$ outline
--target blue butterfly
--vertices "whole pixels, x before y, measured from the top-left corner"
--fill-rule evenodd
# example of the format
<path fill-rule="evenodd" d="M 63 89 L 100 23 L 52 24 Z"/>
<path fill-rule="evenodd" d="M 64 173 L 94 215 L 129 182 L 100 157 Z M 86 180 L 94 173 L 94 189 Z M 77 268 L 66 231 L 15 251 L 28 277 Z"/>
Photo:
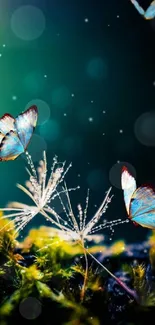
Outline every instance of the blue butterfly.
<path fill-rule="evenodd" d="M 32 106 L 24 112 L 20 114 L 15 118 L 9 114 L 4 114 L 0 120 L 0 161 L 5 161 L 12 160 L 16 159 L 19 155 L 25 152 L 32 136 L 34 130 L 36 126 L 38 115 L 38 111 L 36 106 Z"/>
<path fill-rule="evenodd" d="M 138 188 L 137 188 L 135 179 L 129 172 L 126 167 L 123 167 L 121 178 L 121 182 L 124 195 L 124 199 L 127 212 L 130 219 L 136 224 L 138 224 L 144 227 L 152 229 L 155 229 L 155 194 L 152 188 L 148 186 L 142 186 Z"/>
<path fill-rule="evenodd" d="M 136 0 L 130 0 L 139 13 L 141 15 L 145 18 L 143 19 L 150 20 L 155 18 L 155 1 L 152 1 L 150 5 L 145 12 L 144 10 L 139 4 Z"/>

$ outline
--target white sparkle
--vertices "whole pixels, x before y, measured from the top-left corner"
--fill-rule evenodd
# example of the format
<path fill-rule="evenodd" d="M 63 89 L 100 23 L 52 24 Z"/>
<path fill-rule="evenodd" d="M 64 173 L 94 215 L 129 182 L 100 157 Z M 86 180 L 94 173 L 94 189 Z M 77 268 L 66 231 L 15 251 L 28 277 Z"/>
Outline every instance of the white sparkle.
<path fill-rule="evenodd" d="M 103 114 L 107 113 L 105 112 L 107 111 L 103 110 Z"/>
<path fill-rule="evenodd" d="M 0 52 L 0 57 L 2 57 L 2 54 Z"/>
<path fill-rule="evenodd" d="M 6 45 L 4 44 L 1 46 L 6 47 Z"/>
<path fill-rule="evenodd" d="M 73 92 L 71 95 L 71 97 L 74 97 L 75 96 Z"/>
<path fill-rule="evenodd" d="M 91 103 L 94 103 L 93 99 L 92 101 L 91 99 Z"/>
<path fill-rule="evenodd" d="M 118 16 L 117 14 L 117 18 L 120 18 L 119 14 Z"/>
<path fill-rule="evenodd" d="M 106 133 L 101 134 L 104 136 L 105 134 Z"/>
<path fill-rule="evenodd" d="M 17 96 L 13 95 L 12 98 L 13 101 L 17 100 Z"/>
<path fill-rule="evenodd" d="M 110 27 L 110 24 L 108 24 L 108 27 Z"/>
<path fill-rule="evenodd" d="M 67 116 L 66 112 L 65 114 L 64 112 L 64 116 Z"/>
<path fill-rule="evenodd" d="M 87 19 L 86 17 L 84 20 L 85 23 L 88 23 L 89 21 L 88 17 Z"/>
<path fill-rule="evenodd" d="M 91 117 L 90 116 L 88 120 L 90 121 L 88 122 L 93 122 L 93 118 Z"/>
<path fill-rule="evenodd" d="M 122 128 L 121 130 L 120 128 L 119 133 L 121 133 L 122 135 L 123 131 Z"/>
<path fill-rule="evenodd" d="M 47 78 L 47 75 L 45 73 L 44 78 Z"/>

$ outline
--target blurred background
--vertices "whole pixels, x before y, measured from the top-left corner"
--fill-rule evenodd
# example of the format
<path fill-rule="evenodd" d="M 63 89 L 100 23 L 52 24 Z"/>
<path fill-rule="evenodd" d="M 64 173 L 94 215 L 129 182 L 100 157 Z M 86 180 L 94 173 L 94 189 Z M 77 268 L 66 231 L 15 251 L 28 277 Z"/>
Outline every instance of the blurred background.
<path fill-rule="evenodd" d="M 9 113 L 16 116 L 33 104 L 38 105 L 39 115 L 38 124 L 29 147 L 29 151 L 35 164 L 42 158 L 43 149 L 47 151 L 47 157 L 49 168 L 56 153 L 60 161 L 72 162 L 73 166 L 67 174 L 66 179 L 68 187 L 75 187 L 80 184 L 81 189 L 71 194 L 74 210 L 76 215 L 76 206 L 80 202 L 84 205 L 88 187 L 90 190 L 90 204 L 88 212 L 88 219 L 92 216 L 103 199 L 106 191 L 112 184 L 114 196 L 105 217 L 110 220 L 118 218 L 127 219 L 120 182 L 120 173 L 122 165 L 126 165 L 136 178 L 138 186 L 144 183 L 155 183 L 155 20 L 145 21 L 137 12 L 129 0 L 122 1 L 80 0 L 0 0 L 0 114 Z M 28 176 L 25 171 L 26 161 L 23 156 L 12 162 L 0 162 L 0 207 L 4 207 L 9 201 L 21 201 L 27 204 L 27 197 L 16 187 L 16 183 L 24 184 Z M 128 242 L 145 240 L 148 235 L 149 231 L 140 227 L 136 227 L 131 223 L 116 227 L 113 239 L 124 239 Z M 28 227 L 45 223 L 42 217 L 38 216 Z M 140 2 L 145 9 L 150 4 L 150 0 Z"/>

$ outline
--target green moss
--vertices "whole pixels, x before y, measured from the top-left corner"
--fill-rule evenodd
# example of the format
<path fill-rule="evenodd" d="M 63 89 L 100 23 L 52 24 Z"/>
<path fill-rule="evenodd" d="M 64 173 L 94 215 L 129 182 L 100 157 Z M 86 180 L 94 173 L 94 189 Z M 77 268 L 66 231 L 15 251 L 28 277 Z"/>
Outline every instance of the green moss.
<path fill-rule="evenodd" d="M 1 324 L 8 325 L 5 319 L 10 319 L 22 300 L 30 296 L 35 296 L 39 301 L 50 300 L 52 304 L 55 303 L 62 309 L 67 310 L 67 319 L 63 325 L 100 325 L 98 314 L 98 310 L 93 309 L 93 299 L 100 299 L 97 301 L 102 301 L 102 309 L 106 308 L 111 301 L 111 297 L 107 290 L 107 280 L 105 272 L 99 272 L 97 265 L 89 264 L 85 292 L 85 298 L 83 302 L 80 301 L 80 294 L 85 276 L 85 260 L 83 254 L 83 249 L 78 243 L 68 242 L 59 237 L 58 233 L 53 228 L 43 227 L 36 229 L 32 229 L 22 243 L 16 241 L 13 223 L 9 232 L 3 218 L 0 222 L 4 227 L 0 234 L 0 254 L 1 259 L 0 276 L 1 295 L 2 303 L 0 309 L 0 316 L 2 320 Z M 128 264 L 124 264 L 121 269 L 129 274 L 133 287 L 139 298 L 139 304 L 138 308 L 145 310 L 151 306 L 155 306 L 155 292 L 151 283 L 147 281 L 145 264 L 137 264 L 134 266 Z M 119 241 L 107 248 L 112 256 L 118 256 L 124 251 L 125 245 L 123 241 Z M 95 245 L 89 248 L 89 252 L 94 254 L 101 251 L 106 253 L 106 246 L 99 246 Z M 155 253 L 153 244 L 149 254 L 152 269 L 154 269 Z M 24 257 L 27 254 L 33 257 L 32 265 L 27 266 Z M 15 252 L 17 247 L 20 253 Z M 128 303 L 131 309 L 131 302 Z M 78 261 L 74 262 L 77 257 Z"/>

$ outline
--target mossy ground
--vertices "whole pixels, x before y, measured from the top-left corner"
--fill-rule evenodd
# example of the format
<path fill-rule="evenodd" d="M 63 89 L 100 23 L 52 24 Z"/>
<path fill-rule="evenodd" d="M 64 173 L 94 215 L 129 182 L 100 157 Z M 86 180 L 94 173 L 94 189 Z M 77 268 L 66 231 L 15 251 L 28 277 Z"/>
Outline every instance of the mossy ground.
<path fill-rule="evenodd" d="M 48 325 L 52 324 L 75 325 L 125 324 L 130 325 L 141 324 L 146 324 L 151 316 L 155 320 L 155 235 L 153 232 L 148 242 L 150 246 L 148 253 L 145 258 L 141 259 L 136 258 L 136 263 L 134 254 L 130 258 L 125 255 L 126 247 L 125 243 L 121 241 L 113 244 L 109 247 L 98 245 L 90 246 L 89 251 L 96 256 L 102 253 L 109 252 L 109 260 L 104 258 L 103 262 L 106 267 L 136 292 L 139 300 L 138 303 L 131 297 L 102 269 L 89 256 L 88 260 L 89 264 L 88 277 L 83 302 L 80 294 L 82 289 L 85 272 L 85 261 L 82 248 L 76 242 L 68 242 L 61 239 L 58 234 L 53 228 L 41 227 L 38 229 L 32 229 L 22 243 L 16 240 L 13 222 L 10 229 L 10 225 L 6 226 L 8 220 L 0 219 L 1 224 L 0 241 L 0 299 L 1 303 L 0 312 L 0 325 L 10 325 L 19 323 L 26 324 L 43 324 Z"/>

